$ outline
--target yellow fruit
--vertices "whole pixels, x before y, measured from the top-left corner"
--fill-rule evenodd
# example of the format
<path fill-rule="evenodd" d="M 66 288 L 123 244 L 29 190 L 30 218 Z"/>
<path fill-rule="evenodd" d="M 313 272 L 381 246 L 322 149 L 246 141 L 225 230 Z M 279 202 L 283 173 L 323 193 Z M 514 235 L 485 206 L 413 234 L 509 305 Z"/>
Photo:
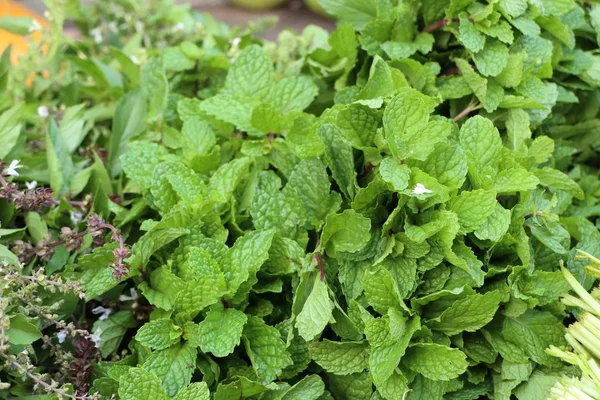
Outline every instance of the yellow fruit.
<path fill-rule="evenodd" d="M 30 36 L 22 36 L 0 29 L 0 55 L 8 46 L 12 45 L 11 56 L 11 63 L 16 64 L 20 55 L 27 53 L 29 45 L 29 40 L 40 41 L 42 37 L 42 33 L 39 31 L 34 31 Z M 44 19 L 24 6 L 15 3 L 11 0 L 0 0 L 0 17 L 28 17 L 37 21 L 42 27 L 47 28 L 48 24 Z"/>
<path fill-rule="evenodd" d="M 318 0 L 305 0 L 305 3 L 310 10 L 320 15 L 328 18 L 332 18 L 332 16 L 326 12 L 326 11 L 318 2 Z"/>
<path fill-rule="evenodd" d="M 287 0 L 231 0 L 233 4 L 247 9 L 254 10 L 267 10 L 278 6 L 287 2 Z"/>

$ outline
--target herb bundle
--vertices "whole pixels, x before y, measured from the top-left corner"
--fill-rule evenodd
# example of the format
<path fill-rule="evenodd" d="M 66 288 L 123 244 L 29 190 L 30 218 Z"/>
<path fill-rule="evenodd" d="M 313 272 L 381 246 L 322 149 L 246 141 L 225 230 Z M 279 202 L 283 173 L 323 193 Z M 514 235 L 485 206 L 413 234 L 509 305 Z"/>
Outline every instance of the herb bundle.
<path fill-rule="evenodd" d="M 35 371 L 0 366 L 0 394 L 6 398 L 38 390 L 68 398 L 173 399 L 478 399 L 545 399 L 564 376 L 577 377 L 580 370 L 555 357 L 570 346 L 564 331 L 576 310 L 560 296 L 572 287 L 559 267 L 563 264 L 586 291 L 596 284 L 579 252 L 600 258 L 598 151 L 600 5 L 572 0 L 429 1 L 359 0 L 318 0 L 339 22 L 333 33 L 311 25 L 298 34 L 284 30 L 274 44 L 256 37 L 264 23 L 233 29 L 168 0 L 87 3 L 49 0 L 51 29 L 38 48 L 12 67 L 6 52 L 0 64 L 2 166 L 0 252 L 12 274 L 35 277 L 40 271 L 76 285 L 74 294 L 61 300 L 62 310 L 47 318 L 21 305 L 22 296 L 2 285 L 0 357 L 9 360 L 34 354 Z M 71 358 L 82 360 L 82 349 L 92 347 L 94 368 L 75 375 L 56 370 L 49 345 L 69 348 Z M 23 284 L 24 291 L 35 291 L 43 305 L 59 303 L 47 288 Z M 61 32 L 64 20 L 73 21 L 83 35 L 76 40 L 66 39 Z M 30 334 L 15 340 L 24 325 Z"/>

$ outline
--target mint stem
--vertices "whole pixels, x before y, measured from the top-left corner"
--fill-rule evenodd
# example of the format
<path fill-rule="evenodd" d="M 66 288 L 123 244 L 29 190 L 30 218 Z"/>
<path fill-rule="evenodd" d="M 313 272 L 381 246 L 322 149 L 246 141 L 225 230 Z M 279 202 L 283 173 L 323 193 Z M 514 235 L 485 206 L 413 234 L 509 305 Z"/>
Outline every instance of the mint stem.
<path fill-rule="evenodd" d="M 469 105 L 453 118 L 454 121 L 458 121 L 464 118 L 465 117 L 475 109 L 480 104 L 479 101 L 475 101 Z"/>

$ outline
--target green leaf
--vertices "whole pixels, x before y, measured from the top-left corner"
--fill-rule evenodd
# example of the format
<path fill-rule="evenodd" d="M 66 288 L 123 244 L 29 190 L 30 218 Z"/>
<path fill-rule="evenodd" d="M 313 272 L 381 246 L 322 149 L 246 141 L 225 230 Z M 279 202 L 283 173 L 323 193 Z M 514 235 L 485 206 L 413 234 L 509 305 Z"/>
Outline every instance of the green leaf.
<path fill-rule="evenodd" d="M 478 189 L 471 191 L 464 191 L 459 195 L 452 199 L 449 206 L 450 210 L 457 214 L 460 224 L 464 232 L 471 232 L 480 228 L 487 220 L 490 215 L 494 212 L 495 206 L 497 204 L 495 192 Z"/>
<path fill-rule="evenodd" d="M 502 207 L 499 203 L 495 203 L 493 212 L 487 217 L 486 221 L 475 230 L 474 233 L 476 237 L 482 240 L 489 240 L 497 243 L 507 232 L 509 228 L 511 220 L 511 211 Z"/>
<path fill-rule="evenodd" d="M 388 157 L 382 160 L 379 167 L 379 171 L 384 181 L 388 182 L 390 184 L 394 191 L 402 191 L 408 187 L 410 176 L 410 168 L 405 164 L 398 163 L 395 159 Z"/>
<path fill-rule="evenodd" d="M 356 188 L 356 173 L 354 165 L 354 159 L 351 145 L 343 139 L 343 136 L 335 125 L 329 124 L 324 124 L 319 127 L 317 133 L 325 147 L 325 160 L 332 173 L 332 175 L 344 195 L 348 198 L 353 199 Z"/>
<path fill-rule="evenodd" d="M 288 390 L 279 398 L 282 400 L 319 400 L 325 391 L 325 386 L 320 376 L 316 375 L 310 375 L 306 376 Z"/>
<path fill-rule="evenodd" d="M 421 374 L 425 377 L 434 381 L 447 381 L 457 377 L 466 371 L 468 364 L 465 354 L 459 350 L 442 345 L 433 343 L 417 343 L 408 348 L 402 362 L 410 369 Z"/>
<path fill-rule="evenodd" d="M 116 108 L 112 131 L 108 147 L 108 155 L 107 164 L 112 176 L 116 176 L 121 170 L 120 160 L 120 156 L 127 152 L 130 140 L 140 133 L 145 129 L 145 122 L 147 110 L 146 104 L 146 100 L 141 91 L 135 91 L 127 94 L 119 101 Z"/>
<path fill-rule="evenodd" d="M 243 332 L 243 339 L 246 351 L 254 369 L 261 381 L 266 382 L 271 382 L 279 375 L 284 368 L 292 364 L 292 360 L 286 349 L 285 343 L 281 338 L 278 330 L 265 324 L 263 320 L 257 317 L 249 316 Z"/>
<path fill-rule="evenodd" d="M 296 77 L 285 77 L 276 83 L 266 97 L 266 101 L 271 104 L 275 105 L 285 114 L 294 111 L 302 111 L 310 105 L 319 92 L 317 85 L 307 76 L 300 76 Z"/>
<path fill-rule="evenodd" d="M 342 23 L 350 23 L 354 28 L 359 30 L 372 20 L 372 19 L 378 15 L 377 2 L 374 0 L 318 0 L 319 4 L 324 8 L 327 13 L 336 17 Z"/>
<path fill-rule="evenodd" d="M 520 167 L 515 167 L 506 169 L 499 172 L 493 185 L 492 189 L 499 193 L 512 193 L 520 191 L 526 191 L 535 189 L 540 182 L 538 178 L 532 173 Z"/>
<path fill-rule="evenodd" d="M 262 48 L 256 45 L 252 45 L 245 48 L 236 59 L 230 69 L 225 82 L 225 92 L 230 95 L 242 99 L 246 98 L 251 99 L 262 99 L 270 92 L 273 81 L 273 66 L 270 58 Z"/>
<path fill-rule="evenodd" d="M 405 355 L 408 345 L 414 333 L 421 328 L 419 317 L 414 317 L 407 321 L 403 320 L 396 312 L 391 312 L 388 316 L 373 320 L 366 325 L 365 332 L 368 340 L 371 347 L 369 361 L 369 367 L 374 383 L 378 386 L 383 385 L 392 375 Z"/>
<path fill-rule="evenodd" d="M 509 54 L 508 48 L 502 43 L 500 41 L 488 39 L 485 44 L 485 46 L 482 50 L 477 52 L 473 55 L 473 59 L 478 70 L 482 75 L 494 77 L 501 73 L 508 64 Z"/>
<path fill-rule="evenodd" d="M 411 150 L 409 145 L 404 142 L 410 143 L 412 138 L 417 140 L 423 128 L 429 133 L 431 126 L 425 128 L 429 120 L 429 116 L 436 105 L 435 100 L 413 89 L 408 88 L 403 90 L 389 102 L 384 112 L 383 121 L 385 132 L 385 137 L 393 154 L 402 159 L 411 156 Z M 438 122 L 433 126 L 437 126 Z M 443 135 L 439 139 L 443 139 Z"/>
<path fill-rule="evenodd" d="M 174 400 L 210 400 L 210 392 L 206 382 L 196 382 L 185 388 L 178 393 Z"/>
<path fill-rule="evenodd" d="M 422 166 L 423 171 L 436 179 L 441 184 L 451 188 L 460 188 L 465 180 L 468 168 L 467 163 L 467 159 L 461 148 L 455 144 L 442 142 L 437 144 L 432 152 Z"/>
<path fill-rule="evenodd" d="M 116 352 L 128 330 L 137 326 L 132 314 L 130 311 L 120 311 L 111 315 L 105 320 L 99 320 L 94 323 L 93 334 L 99 336 L 99 347 L 102 357 L 107 357 L 113 353 Z"/>
<path fill-rule="evenodd" d="M 231 161 L 219 167 L 210 179 L 209 190 L 218 192 L 221 196 L 220 201 L 225 203 L 230 201 L 233 193 L 240 181 L 244 171 L 247 171 L 251 163 L 251 158 L 243 157 Z"/>
<path fill-rule="evenodd" d="M 316 363 L 328 372 L 338 375 L 347 375 L 361 372 L 368 368 L 368 362 L 369 354 L 367 342 L 334 342 L 326 339 L 320 342 L 312 343 L 309 346 L 310 356 Z"/>
<path fill-rule="evenodd" d="M 128 178 L 140 184 L 147 189 L 151 187 L 153 182 L 154 170 L 161 161 L 166 158 L 168 153 L 165 148 L 154 143 L 142 142 L 132 142 L 132 145 L 128 151 L 121 156 L 121 163 L 124 171 Z"/>
<path fill-rule="evenodd" d="M 408 310 L 400 295 L 396 282 L 389 271 L 380 264 L 366 271 L 363 280 L 363 286 L 367 300 L 374 310 L 382 314 L 386 314 L 390 308 L 401 310 Z"/>
<path fill-rule="evenodd" d="M 469 19 L 467 15 L 463 13 L 459 17 L 459 37 L 464 46 L 469 50 L 473 52 L 478 52 L 484 49 L 484 46 L 486 42 L 485 36 L 478 32 L 473 23 Z"/>
<path fill-rule="evenodd" d="M 561 190 L 566 192 L 578 199 L 584 199 L 584 193 L 580 186 L 565 174 L 555 169 L 549 167 L 545 167 L 542 169 L 538 169 L 533 171 L 535 175 L 539 180 L 541 185 L 548 187 L 554 190 Z"/>
<path fill-rule="evenodd" d="M 340 214 L 331 214 L 327 215 L 325 225 L 321 234 L 320 247 L 325 248 L 330 255 L 334 255 L 340 252 L 347 252 L 354 253 L 362 249 L 370 241 L 370 235 L 371 221 L 365 217 L 349 208 Z"/>
<path fill-rule="evenodd" d="M 182 332 L 180 327 L 176 326 L 170 319 L 160 319 L 148 322 L 139 329 L 135 337 L 137 341 L 151 349 L 157 350 L 161 350 L 171 346 L 180 341 L 180 337 Z"/>
<path fill-rule="evenodd" d="M 9 343 L 16 345 L 29 345 L 42 337 L 41 333 L 35 325 L 31 324 L 23 314 L 17 314 L 10 318 L 10 325 L 7 330 L 6 333 Z"/>
<path fill-rule="evenodd" d="M 188 343 L 182 343 L 173 346 L 166 349 L 153 352 L 147 360 L 143 363 L 143 368 L 157 376 L 166 392 L 168 396 L 173 397 L 182 389 L 188 386 L 195 368 L 195 364 L 197 353 L 196 349 Z"/>
<path fill-rule="evenodd" d="M 218 264 L 210 254 L 205 249 L 197 247 L 186 250 L 185 260 L 180 267 L 180 276 L 184 279 L 184 283 L 175 301 L 175 308 L 179 311 L 200 311 L 209 306 L 217 302 L 226 292 L 226 283 L 225 276 Z"/>
<path fill-rule="evenodd" d="M 222 270 L 226 277 L 227 288 L 230 295 L 234 295 L 238 289 L 250 276 L 258 271 L 261 266 L 269 257 L 269 252 L 275 231 L 271 230 L 250 232 L 236 241 L 233 247 L 229 249 L 222 262 Z"/>
<path fill-rule="evenodd" d="M 225 309 L 222 305 L 218 304 L 213 306 L 199 326 L 197 333 L 199 337 L 195 339 L 199 342 L 202 352 L 207 353 L 211 353 L 217 357 L 224 357 L 232 353 L 234 349 L 240 342 L 244 326 L 247 320 L 246 315 L 240 311 L 232 308 Z"/>
<path fill-rule="evenodd" d="M 165 391 L 156 375 L 141 368 L 135 368 L 131 367 L 119 378 L 119 388 L 118 390 L 119 398 L 123 400 L 145 400 L 150 399 L 163 400 L 168 398 Z"/>
<path fill-rule="evenodd" d="M 301 337 L 308 341 L 313 340 L 316 336 L 320 335 L 323 330 L 332 319 L 332 312 L 334 305 L 329 296 L 329 292 L 327 284 L 315 275 L 313 287 L 311 291 L 303 305 L 302 310 L 296 317 L 295 325 Z"/>
<path fill-rule="evenodd" d="M 500 291 L 493 291 L 483 294 L 475 294 L 467 296 L 453 303 L 437 317 L 426 323 L 430 328 L 444 333 L 449 336 L 455 335 L 463 331 L 472 332 L 476 331 L 490 322 L 493 318 L 498 308 L 502 295 Z"/>
<path fill-rule="evenodd" d="M 347 141 L 351 143 L 354 147 L 360 149 L 372 146 L 379 125 L 380 119 L 379 115 L 372 109 L 364 105 L 356 104 L 352 104 L 340 111 L 337 118 L 337 125 L 341 133 Z"/>
<path fill-rule="evenodd" d="M 23 110 L 23 104 L 19 104 L 3 112 L 0 116 L 0 141 L 3 145 L 0 149 L 0 158 L 3 159 L 8 156 L 17 143 L 18 141 L 22 126 L 21 122 Z"/>
<path fill-rule="evenodd" d="M 68 190 L 70 181 L 75 174 L 75 170 L 71 156 L 55 121 L 51 119 L 48 135 L 46 135 L 47 157 L 48 169 L 50 173 L 50 183 L 53 190 L 59 193 L 62 193 Z"/>
<path fill-rule="evenodd" d="M 545 349 L 551 344 L 556 346 L 567 345 L 564 336 L 564 326 L 560 320 L 548 312 L 533 310 L 529 310 L 515 318 L 506 318 L 502 329 L 502 333 L 506 340 L 520 347 L 534 361 L 540 364 L 547 365 L 557 364 L 557 360 L 545 353 Z"/>
<path fill-rule="evenodd" d="M 293 191 L 301 201 L 306 212 L 308 219 L 313 226 L 320 228 L 326 215 L 333 209 L 337 207 L 340 201 L 340 197 L 330 193 L 330 184 L 325 165 L 318 159 L 312 158 L 302 160 L 297 164 L 289 177 L 285 190 Z"/>

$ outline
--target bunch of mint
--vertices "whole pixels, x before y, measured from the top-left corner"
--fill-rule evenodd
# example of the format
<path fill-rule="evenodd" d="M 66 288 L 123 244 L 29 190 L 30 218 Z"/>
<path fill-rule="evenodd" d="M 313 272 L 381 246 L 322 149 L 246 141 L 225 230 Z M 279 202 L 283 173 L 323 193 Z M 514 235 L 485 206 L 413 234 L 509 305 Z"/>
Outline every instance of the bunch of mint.
<path fill-rule="evenodd" d="M 72 6 L 54 18 L 53 48 L 39 61 L 11 68 L 4 61 L 6 98 L 26 101 L 1 114 L 0 137 L 9 140 L 0 154 L 7 161 L 22 159 L 23 168 L 8 183 L 35 181 L 51 188 L 54 196 L 34 212 L 6 195 L 0 218 L 3 227 L 28 228 L 2 238 L 9 263 L 26 262 L 81 284 L 86 304 L 69 316 L 88 327 L 101 355 L 88 379 L 87 394 L 124 399 L 356 399 L 545 399 L 557 381 L 580 373 L 545 350 L 569 348 L 563 334 L 574 310 L 559 300 L 570 287 L 559 267 L 563 264 L 587 291 L 595 284 L 578 252 L 600 257 L 599 107 L 600 65 L 600 5 L 572 0 L 502 0 L 490 3 L 465 0 L 318 0 L 339 22 L 333 33 L 311 25 L 299 34 L 283 31 L 275 43 L 264 42 L 254 35 L 266 24 L 231 29 L 189 9 L 173 7 L 168 0 L 133 1 Z M 46 235 L 83 239 L 50 255 L 15 251 L 39 247 L 38 225 L 44 224 Z M 60 18 L 75 20 L 85 36 L 75 42 L 60 37 Z M 51 71 L 49 76 L 40 69 L 30 86 L 17 85 L 35 64 Z M 111 233 L 96 233 L 97 217 Z M 88 213 L 93 217 L 86 231 L 80 219 Z"/>

